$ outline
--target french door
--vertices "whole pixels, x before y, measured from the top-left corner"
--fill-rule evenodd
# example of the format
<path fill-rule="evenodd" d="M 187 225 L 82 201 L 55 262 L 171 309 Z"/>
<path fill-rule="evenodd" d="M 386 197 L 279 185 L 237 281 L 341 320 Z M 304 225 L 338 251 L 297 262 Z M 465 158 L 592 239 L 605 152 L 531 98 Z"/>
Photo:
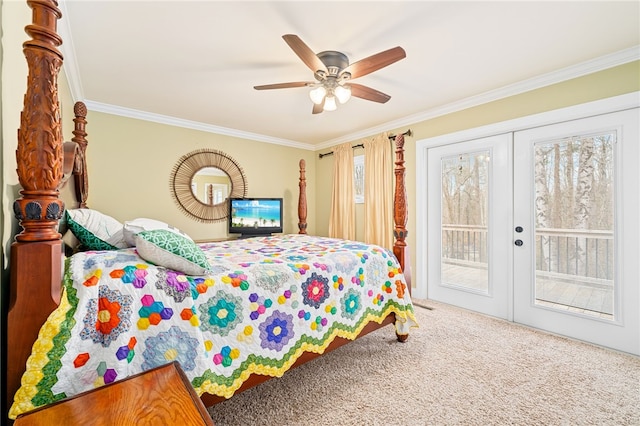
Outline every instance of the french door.
<path fill-rule="evenodd" d="M 639 203 L 640 149 L 638 109 L 545 126 L 515 133 L 514 146 L 514 201 L 514 224 L 520 231 L 514 233 L 514 295 L 514 321 L 524 324 L 640 355 L 640 306 L 638 264 L 640 259 L 638 245 L 640 215 Z"/>
<path fill-rule="evenodd" d="M 545 330 L 631 353 L 640 354 L 640 167 L 639 109 L 633 109 L 533 127 L 475 139 L 455 139 L 419 147 L 418 163 L 425 165 L 423 172 L 418 165 L 418 181 L 425 181 L 424 198 L 418 197 L 418 217 L 425 217 L 426 227 L 418 226 L 418 255 L 427 261 L 418 267 L 418 295 L 426 286 L 426 297 Z"/>
<path fill-rule="evenodd" d="M 428 227 L 429 266 L 428 271 L 428 292 L 430 298 L 506 319 L 511 319 L 509 300 L 511 296 L 510 281 L 511 269 L 509 259 L 511 254 L 509 226 L 503 226 L 511 222 L 511 212 L 503 207 L 511 203 L 512 183 L 511 160 L 511 134 L 504 134 L 490 137 L 436 147 L 429 151 L 428 160 L 429 204 Z"/>

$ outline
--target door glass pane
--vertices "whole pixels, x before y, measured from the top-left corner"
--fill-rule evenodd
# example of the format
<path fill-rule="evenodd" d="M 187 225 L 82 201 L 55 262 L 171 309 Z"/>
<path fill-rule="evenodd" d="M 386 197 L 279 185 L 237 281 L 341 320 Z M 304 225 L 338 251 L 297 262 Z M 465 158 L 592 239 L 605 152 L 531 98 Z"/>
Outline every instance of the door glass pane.
<path fill-rule="evenodd" d="M 613 149 L 616 139 L 616 132 L 604 132 L 594 135 L 586 135 L 538 143 L 534 145 L 535 189 L 535 240 L 536 244 L 535 261 L 536 268 L 535 303 L 557 309 L 584 314 L 606 319 L 614 319 L 614 179 Z"/>
<path fill-rule="evenodd" d="M 443 157 L 441 161 L 442 179 L 442 221 L 441 274 L 442 284 L 462 287 L 471 290 L 485 293 L 489 292 L 487 227 L 488 209 L 489 167 L 490 151 L 459 154 L 449 157 Z"/>

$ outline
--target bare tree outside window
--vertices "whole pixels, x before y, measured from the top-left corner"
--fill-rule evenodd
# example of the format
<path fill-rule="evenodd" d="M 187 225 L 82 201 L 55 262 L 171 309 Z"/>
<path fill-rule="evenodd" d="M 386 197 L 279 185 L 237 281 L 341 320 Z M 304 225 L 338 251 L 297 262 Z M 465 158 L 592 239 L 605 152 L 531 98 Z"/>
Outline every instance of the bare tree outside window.
<path fill-rule="evenodd" d="M 441 167 L 442 177 L 442 281 L 451 285 L 462 286 L 476 291 L 487 292 L 489 288 L 487 255 L 488 251 L 487 231 L 489 174 L 489 150 L 475 153 L 465 153 L 442 159 Z"/>
<path fill-rule="evenodd" d="M 534 191 L 536 291 L 536 303 L 563 309 L 575 309 L 587 314 L 610 319 L 614 310 L 614 154 L 617 132 L 612 131 L 534 143 L 533 186 Z M 488 290 L 487 256 L 488 250 L 487 236 L 489 161 L 489 151 L 450 156 L 441 160 L 442 182 L 442 282 L 479 291 Z M 574 291 L 566 292 L 567 285 Z"/>
<path fill-rule="evenodd" d="M 613 156 L 616 137 L 615 131 L 592 135 L 583 135 L 559 140 L 540 142 L 535 145 L 536 269 L 536 302 L 564 305 L 570 308 L 579 308 L 597 315 L 613 316 L 614 264 L 614 205 L 613 186 L 614 169 Z M 576 292 L 560 294 L 555 289 L 554 281 L 564 279 L 576 288 Z"/>

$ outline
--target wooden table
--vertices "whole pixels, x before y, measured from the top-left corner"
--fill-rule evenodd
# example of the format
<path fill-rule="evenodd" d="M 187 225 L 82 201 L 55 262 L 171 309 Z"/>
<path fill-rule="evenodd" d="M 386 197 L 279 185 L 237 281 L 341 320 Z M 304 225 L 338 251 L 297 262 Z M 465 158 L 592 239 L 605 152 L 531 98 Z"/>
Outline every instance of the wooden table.
<path fill-rule="evenodd" d="M 182 425 L 186 426 L 205 425 L 214 425 L 203 404 L 177 362 L 173 362 L 127 378 L 49 405 L 19 416 L 14 422 L 14 426 L 41 426 L 61 425 L 70 426 L 103 425 L 107 426 L 132 425 L 140 426 L 147 425 Z"/>

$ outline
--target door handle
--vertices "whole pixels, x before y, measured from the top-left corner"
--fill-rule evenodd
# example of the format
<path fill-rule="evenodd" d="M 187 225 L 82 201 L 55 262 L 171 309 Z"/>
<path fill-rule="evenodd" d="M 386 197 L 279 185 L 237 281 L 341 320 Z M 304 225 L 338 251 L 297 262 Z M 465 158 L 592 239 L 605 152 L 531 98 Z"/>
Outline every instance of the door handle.
<path fill-rule="evenodd" d="M 518 245 L 519 247 L 523 245 L 523 241 L 519 239 L 518 239 L 517 240 L 516 239 L 514 243 L 517 247 Z"/>

